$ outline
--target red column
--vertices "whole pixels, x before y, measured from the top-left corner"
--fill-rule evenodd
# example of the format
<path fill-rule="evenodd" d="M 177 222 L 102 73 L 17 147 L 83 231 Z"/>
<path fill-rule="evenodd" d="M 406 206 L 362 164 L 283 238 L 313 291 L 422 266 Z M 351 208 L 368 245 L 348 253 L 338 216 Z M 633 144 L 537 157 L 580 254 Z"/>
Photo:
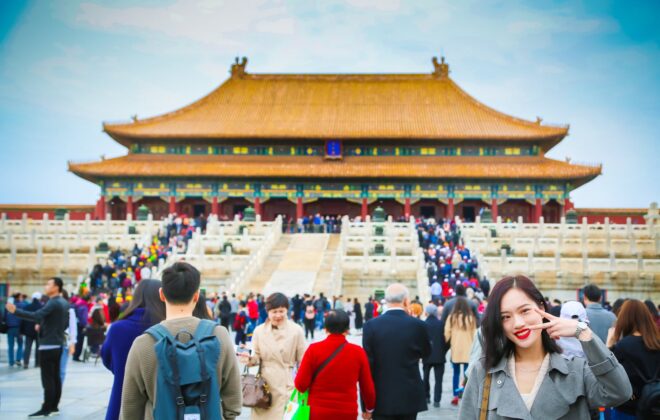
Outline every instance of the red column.
<path fill-rule="evenodd" d="M 211 212 L 212 214 L 218 216 L 219 214 L 219 209 L 218 198 L 214 196 L 212 199 L 212 203 Z"/>
<path fill-rule="evenodd" d="M 106 208 L 105 197 L 101 196 L 97 202 L 96 211 L 96 218 L 100 220 L 106 219 L 105 218 L 106 212 Z"/>
<path fill-rule="evenodd" d="M 260 215 L 261 217 L 261 206 L 260 199 L 259 197 L 255 197 L 254 205 L 255 211 L 255 215 Z"/>
<path fill-rule="evenodd" d="M 130 217 L 134 217 L 133 204 L 133 198 L 132 196 L 128 196 L 127 199 L 126 208 L 126 212 L 127 216 L 130 215 L 132 216 Z"/>
<path fill-rule="evenodd" d="M 303 218 L 303 202 L 302 197 L 297 197 L 296 208 L 296 220 Z"/>
<path fill-rule="evenodd" d="M 535 202 L 534 214 L 534 218 L 533 223 L 539 223 L 540 219 L 542 216 L 542 208 L 541 199 L 537 198 Z"/>
<path fill-rule="evenodd" d="M 449 198 L 448 200 L 447 219 L 451 220 L 450 221 L 454 219 L 454 200 L 453 198 Z"/>
<path fill-rule="evenodd" d="M 491 210 L 493 221 L 495 222 L 497 221 L 498 213 L 498 206 L 497 199 L 492 199 Z"/>
<path fill-rule="evenodd" d="M 365 221 L 368 213 L 368 202 L 367 198 L 363 198 L 362 201 L 361 213 L 361 217 L 362 221 Z"/>
<path fill-rule="evenodd" d="M 411 213 L 411 209 L 410 198 L 405 198 L 404 211 L 404 213 L 407 220 L 410 217 Z"/>
<path fill-rule="evenodd" d="M 567 198 L 564 203 L 564 214 L 568 211 L 574 209 L 574 205 L 571 201 L 571 200 Z"/>
<path fill-rule="evenodd" d="M 174 196 L 170 196 L 169 199 L 169 212 L 170 214 L 178 212 L 177 211 L 176 199 Z"/>

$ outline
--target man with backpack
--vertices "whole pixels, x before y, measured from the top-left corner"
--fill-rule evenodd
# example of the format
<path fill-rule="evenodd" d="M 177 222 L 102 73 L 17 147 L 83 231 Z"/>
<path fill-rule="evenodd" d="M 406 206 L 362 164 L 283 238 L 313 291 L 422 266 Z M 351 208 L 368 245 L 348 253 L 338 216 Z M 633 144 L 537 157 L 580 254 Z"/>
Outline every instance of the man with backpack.
<path fill-rule="evenodd" d="M 200 296 L 200 272 L 190 264 L 179 262 L 163 271 L 160 295 L 166 306 L 166 320 L 152 327 L 135 340 L 130 350 L 126 364 L 121 405 L 120 419 L 142 419 L 184 420 L 210 420 L 233 419 L 240 414 L 242 403 L 239 369 L 234 347 L 226 329 L 208 320 L 201 320 L 192 316 L 193 311 Z"/>

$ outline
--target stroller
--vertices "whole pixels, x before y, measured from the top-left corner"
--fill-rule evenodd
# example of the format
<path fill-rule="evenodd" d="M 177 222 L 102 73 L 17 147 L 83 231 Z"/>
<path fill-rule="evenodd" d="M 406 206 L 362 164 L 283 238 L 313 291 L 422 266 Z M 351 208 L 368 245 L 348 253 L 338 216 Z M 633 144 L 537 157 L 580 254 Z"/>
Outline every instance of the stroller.
<path fill-rule="evenodd" d="M 102 326 L 103 327 L 85 327 L 85 335 L 87 338 L 87 346 L 83 353 L 83 362 L 87 362 L 90 357 L 94 356 L 95 360 L 94 364 L 96 365 L 100 357 L 101 349 L 105 339 L 106 327 Z"/>

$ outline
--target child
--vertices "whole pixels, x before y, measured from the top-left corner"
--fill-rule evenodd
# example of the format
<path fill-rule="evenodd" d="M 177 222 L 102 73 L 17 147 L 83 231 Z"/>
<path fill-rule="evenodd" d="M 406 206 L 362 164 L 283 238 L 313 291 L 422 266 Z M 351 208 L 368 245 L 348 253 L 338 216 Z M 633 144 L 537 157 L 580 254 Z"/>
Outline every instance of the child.
<path fill-rule="evenodd" d="M 246 328 L 247 320 L 246 305 L 245 301 L 239 301 L 239 308 L 233 324 L 233 328 L 236 333 L 235 340 L 235 345 L 244 344 L 246 343 Z"/>

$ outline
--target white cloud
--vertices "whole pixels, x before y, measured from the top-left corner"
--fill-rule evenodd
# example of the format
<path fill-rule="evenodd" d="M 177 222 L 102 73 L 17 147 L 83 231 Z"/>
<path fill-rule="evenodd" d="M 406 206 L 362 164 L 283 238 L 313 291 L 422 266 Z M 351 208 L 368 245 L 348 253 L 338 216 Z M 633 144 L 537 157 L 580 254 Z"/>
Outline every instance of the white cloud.
<path fill-rule="evenodd" d="M 274 33 L 291 33 L 294 25 L 292 19 L 288 17 L 286 8 L 278 3 L 263 1 L 241 1 L 237 2 L 221 1 L 212 1 L 200 2 L 193 0 L 179 0 L 166 6 L 116 8 L 92 3 L 81 3 L 76 19 L 77 23 L 101 30 L 110 30 L 133 34 L 137 33 L 143 36 L 164 35 L 172 38 L 187 39 L 198 43 L 223 47 L 230 47 L 242 44 L 241 40 L 245 34 L 255 30 Z"/>
<path fill-rule="evenodd" d="M 390 12 L 399 10 L 401 6 L 400 0 L 346 0 L 346 3 L 351 6 L 356 8 Z"/>

